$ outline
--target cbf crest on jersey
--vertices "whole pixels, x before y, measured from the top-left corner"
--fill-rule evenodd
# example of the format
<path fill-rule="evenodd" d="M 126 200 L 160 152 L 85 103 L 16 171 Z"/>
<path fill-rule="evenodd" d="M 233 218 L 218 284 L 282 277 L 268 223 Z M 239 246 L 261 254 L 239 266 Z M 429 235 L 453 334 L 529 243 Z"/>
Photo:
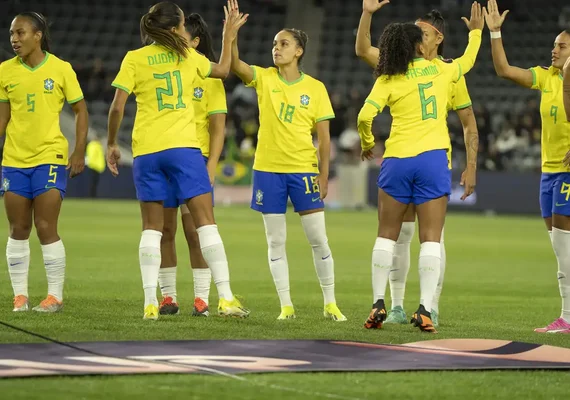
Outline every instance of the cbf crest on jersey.
<path fill-rule="evenodd" d="M 308 108 L 310 102 L 310 98 L 309 96 L 304 94 L 300 98 L 301 108 Z"/>
<path fill-rule="evenodd" d="M 48 78 L 44 80 L 44 85 L 45 93 L 50 93 L 53 91 L 55 84 L 53 80 L 54 79 Z"/>
<path fill-rule="evenodd" d="M 256 195 L 256 204 L 259 205 L 263 205 L 263 198 L 264 196 L 262 191 L 261 190 L 257 190 Z"/>
<path fill-rule="evenodd" d="M 203 96 L 204 92 L 204 89 L 200 87 L 196 87 L 195 89 L 194 87 L 194 98 L 198 100 L 201 100 Z"/>

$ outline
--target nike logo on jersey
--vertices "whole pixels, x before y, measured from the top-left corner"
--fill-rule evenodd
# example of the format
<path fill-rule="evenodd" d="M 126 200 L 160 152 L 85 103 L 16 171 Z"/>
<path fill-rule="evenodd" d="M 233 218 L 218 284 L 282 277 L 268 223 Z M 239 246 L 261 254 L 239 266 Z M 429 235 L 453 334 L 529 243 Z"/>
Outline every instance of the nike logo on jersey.
<path fill-rule="evenodd" d="M 548 90 L 544 89 L 543 92 L 544 93 L 552 93 L 552 90 Z"/>
<path fill-rule="evenodd" d="M 16 84 L 11 84 L 9 85 L 10 89 L 12 89 L 18 86 L 19 84 L 20 83 Z"/>
<path fill-rule="evenodd" d="M 282 91 L 279 89 L 273 89 L 272 92 L 275 93 L 279 93 Z"/>

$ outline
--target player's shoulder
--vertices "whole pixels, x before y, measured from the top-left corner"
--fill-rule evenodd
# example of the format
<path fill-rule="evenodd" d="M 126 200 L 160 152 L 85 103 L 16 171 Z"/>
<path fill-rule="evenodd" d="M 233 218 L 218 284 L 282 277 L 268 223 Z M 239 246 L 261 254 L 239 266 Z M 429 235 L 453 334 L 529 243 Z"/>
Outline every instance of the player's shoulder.
<path fill-rule="evenodd" d="M 326 85 L 321 81 L 307 74 L 303 74 L 305 84 L 315 89 L 328 91 L 327 90 Z"/>
<path fill-rule="evenodd" d="M 209 77 L 205 79 L 198 76 L 196 79 L 201 79 L 205 81 L 207 86 L 216 89 L 225 87 L 224 86 L 222 79 Z"/>
<path fill-rule="evenodd" d="M 67 61 L 53 54 L 49 53 L 47 53 L 48 60 L 51 65 L 55 68 L 59 70 L 63 70 L 65 71 L 72 70 L 73 68 L 71 64 Z"/>

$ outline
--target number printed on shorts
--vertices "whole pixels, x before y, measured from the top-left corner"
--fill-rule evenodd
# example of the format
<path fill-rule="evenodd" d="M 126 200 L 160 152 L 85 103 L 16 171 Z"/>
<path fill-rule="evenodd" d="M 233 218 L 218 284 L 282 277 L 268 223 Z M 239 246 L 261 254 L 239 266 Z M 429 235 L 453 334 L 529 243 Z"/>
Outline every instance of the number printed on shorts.
<path fill-rule="evenodd" d="M 57 179 L 57 170 L 58 166 L 54 165 L 50 165 L 49 175 L 50 179 L 48 179 L 48 185 L 45 186 L 47 187 L 50 183 L 53 184 L 55 186 Z"/>
<path fill-rule="evenodd" d="M 295 106 L 287 105 L 286 104 L 282 102 L 280 108 L 279 119 L 283 121 L 288 123 L 292 123 L 293 117 L 295 110 Z"/>
<path fill-rule="evenodd" d="M 28 107 L 27 112 L 34 112 L 35 110 L 35 102 L 34 97 L 35 99 L 35 94 L 33 93 L 29 94 L 27 94 L 27 105 Z"/>
<path fill-rule="evenodd" d="M 320 190 L 317 179 L 317 176 L 305 176 L 304 175 L 303 180 L 305 182 L 306 190 L 305 194 L 318 193 L 320 193 Z"/>
<path fill-rule="evenodd" d="M 570 201 L 570 183 L 562 183 L 560 193 L 566 196 L 565 198 L 566 202 Z"/>
<path fill-rule="evenodd" d="M 176 70 L 177 71 L 167 72 L 163 74 L 153 74 L 153 77 L 158 80 L 165 80 L 166 88 L 162 87 L 156 88 L 156 94 L 158 105 L 158 111 L 161 111 L 165 109 L 171 109 L 169 110 L 187 108 L 182 99 L 183 95 L 183 88 L 181 76 L 180 71 Z M 177 101 L 176 105 L 166 102 L 164 98 L 166 96 L 170 97 L 174 97 L 174 90 L 172 82 L 172 77 L 173 75 L 176 81 L 177 91 Z"/>
<path fill-rule="evenodd" d="M 437 105 L 436 98 L 434 95 L 427 97 L 425 91 L 433 86 L 433 81 L 425 84 L 418 84 L 421 105 L 422 115 L 422 120 L 433 119 L 437 119 Z"/>

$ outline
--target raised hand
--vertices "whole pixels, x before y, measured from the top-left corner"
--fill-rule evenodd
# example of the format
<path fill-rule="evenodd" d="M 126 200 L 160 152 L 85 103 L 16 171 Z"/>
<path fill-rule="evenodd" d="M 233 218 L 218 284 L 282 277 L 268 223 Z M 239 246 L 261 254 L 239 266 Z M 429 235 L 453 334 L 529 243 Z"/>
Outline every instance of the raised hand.
<path fill-rule="evenodd" d="M 239 12 L 239 8 L 237 0 L 228 0 L 227 6 L 224 6 L 224 11 L 225 17 L 223 34 L 225 38 L 233 42 L 236 38 L 239 30 L 247 21 L 249 14 L 244 14 Z"/>
<path fill-rule="evenodd" d="M 466 17 L 462 17 L 462 19 L 466 24 L 470 31 L 477 29 L 483 30 L 484 24 L 484 19 L 481 5 L 477 2 L 473 2 L 471 10 L 471 18 L 467 19 Z M 495 0 L 490 0 L 493 1 Z"/>
<path fill-rule="evenodd" d="M 378 1 L 380 0 L 363 0 L 363 11 L 372 14 L 374 13 L 384 6 L 390 3 L 390 1 L 388 0 Z"/>
<path fill-rule="evenodd" d="M 489 0 L 486 8 L 483 9 L 484 17 L 487 26 L 491 32 L 496 32 L 500 31 L 501 27 L 505 20 L 506 16 L 509 12 L 509 10 L 504 11 L 502 15 L 499 12 L 497 2 L 496 0 Z"/>

